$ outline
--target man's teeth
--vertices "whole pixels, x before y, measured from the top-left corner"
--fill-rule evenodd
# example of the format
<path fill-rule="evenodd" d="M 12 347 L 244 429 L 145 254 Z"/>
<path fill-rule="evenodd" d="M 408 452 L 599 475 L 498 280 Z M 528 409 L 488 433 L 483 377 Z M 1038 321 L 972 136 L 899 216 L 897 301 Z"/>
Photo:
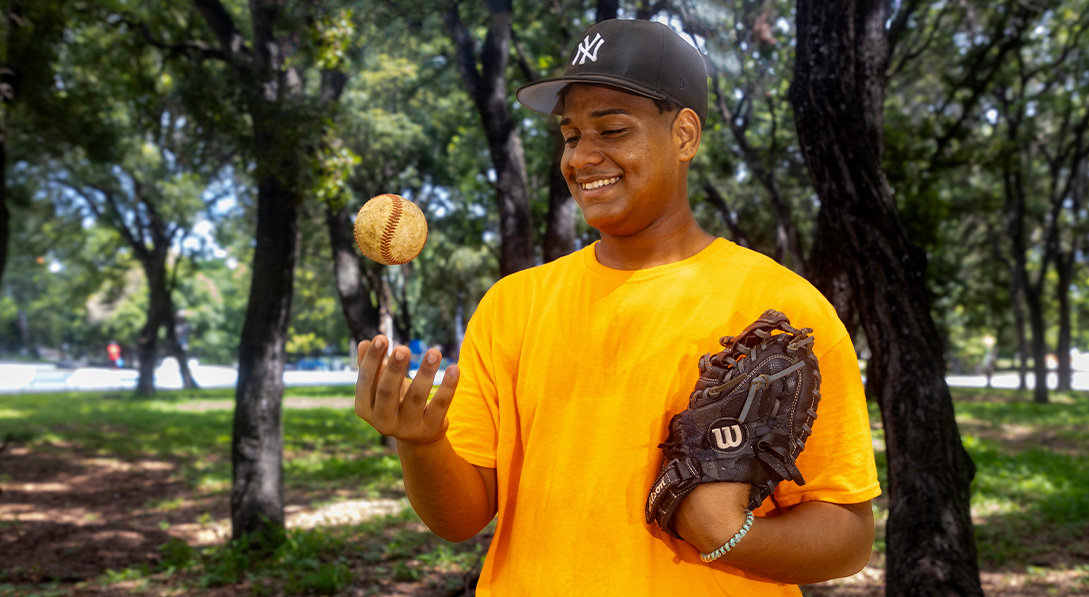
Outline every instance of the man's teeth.
<path fill-rule="evenodd" d="M 584 183 L 582 186 L 584 190 L 593 190 L 617 182 L 619 179 L 619 177 L 616 177 L 608 179 L 593 181 L 588 183 Z"/>

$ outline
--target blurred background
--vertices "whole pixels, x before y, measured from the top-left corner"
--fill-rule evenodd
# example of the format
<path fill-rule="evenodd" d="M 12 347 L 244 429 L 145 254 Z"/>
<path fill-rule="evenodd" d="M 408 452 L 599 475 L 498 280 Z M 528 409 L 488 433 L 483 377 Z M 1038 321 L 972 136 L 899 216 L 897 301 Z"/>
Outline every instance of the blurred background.
<path fill-rule="evenodd" d="M 404 508 L 397 460 L 388 443 L 350 417 L 356 343 L 383 332 L 419 355 L 433 345 L 455 363 L 466 324 L 483 294 L 501 276 L 557 258 L 594 242 L 557 170 L 562 144 L 554 119 L 527 111 L 513 99 L 519 85 L 562 72 L 567 51 L 591 22 L 615 17 L 659 20 L 676 30 L 707 56 L 711 111 L 688 183 L 693 210 L 704 229 L 768 255 L 810 280 L 833 302 L 852 335 L 865 379 L 884 495 L 874 506 L 879 523 L 873 565 L 847 585 L 806 588 L 809 594 L 972 594 L 1012 587 L 1010 594 L 1078 594 L 1089 589 L 1089 461 L 1089 254 L 1089 107 L 1089 1 L 855 0 L 486 0 L 3 0 L 0 63 L 0 540 L 0 594 L 27 594 L 52 582 L 83 595 L 122 591 L 200 595 L 211 586 L 280 594 L 469 594 L 488 537 L 457 549 L 428 535 Z M 430 238 L 419 259 L 388 268 L 361 258 L 351 237 L 354 214 L 368 198 L 389 191 L 413 200 L 429 218 Z M 381 524 L 274 537 L 280 560 L 252 560 L 237 540 L 248 533 L 301 528 L 284 510 L 319 513 L 327 504 L 363 512 L 381 500 Z M 73 497 L 90 478 L 101 458 L 140 479 L 99 478 L 101 495 Z M 124 511 L 62 510 L 73 500 L 102 505 L 140 485 Z M 137 546 L 107 563 L 95 559 L 120 527 Z M 280 489 L 263 501 L 228 492 L 257 486 Z M 258 482 L 262 471 L 281 471 L 286 453 L 286 479 Z"/>

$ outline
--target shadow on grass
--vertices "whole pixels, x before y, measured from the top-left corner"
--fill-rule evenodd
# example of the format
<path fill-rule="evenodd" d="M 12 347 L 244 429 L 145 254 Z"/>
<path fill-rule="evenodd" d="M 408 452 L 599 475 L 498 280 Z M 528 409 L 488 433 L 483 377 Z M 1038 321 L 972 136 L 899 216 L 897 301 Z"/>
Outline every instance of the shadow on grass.
<path fill-rule="evenodd" d="M 60 451 L 127 459 L 154 457 L 175 463 L 187 482 L 194 488 L 221 486 L 230 481 L 230 451 L 233 411 L 221 409 L 182 411 L 176 407 L 192 401 L 219 397 L 225 390 L 203 390 L 196 392 L 164 392 L 152 399 L 109 399 L 97 394 L 73 393 L 8 396 L 0 404 L 0 437 L 11 434 L 13 441 L 43 452 Z M 400 478 L 399 460 L 381 448 L 380 436 L 347 409 L 317 408 L 283 409 L 285 480 L 306 488 L 332 484 L 352 483 L 372 491 L 389 491 Z M 343 388 L 304 388 L 307 396 L 343 395 Z"/>

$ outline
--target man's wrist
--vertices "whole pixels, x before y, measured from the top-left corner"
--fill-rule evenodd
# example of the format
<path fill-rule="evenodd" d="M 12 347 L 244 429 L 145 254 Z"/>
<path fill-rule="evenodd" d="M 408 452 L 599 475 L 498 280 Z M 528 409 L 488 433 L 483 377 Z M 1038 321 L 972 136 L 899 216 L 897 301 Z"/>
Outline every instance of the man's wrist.
<path fill-rule="evenodd" d="M 427 442 L 421 443 L 396 439 L 397 451 L 399 457 L 409 457 L 419 459 L 427 459 L 439 456 L 445 450 L 447 445 L 445 432 L 436 439 Z"/>
<path fill-rule="evenodd" d="M 743 483 L 712 483 L 698 486 L 683 500 L 674 517 L 675 528 L 683 538 L 703 553 L 713 552 L 731 539 L 745 523 L 750 486 Z"/>

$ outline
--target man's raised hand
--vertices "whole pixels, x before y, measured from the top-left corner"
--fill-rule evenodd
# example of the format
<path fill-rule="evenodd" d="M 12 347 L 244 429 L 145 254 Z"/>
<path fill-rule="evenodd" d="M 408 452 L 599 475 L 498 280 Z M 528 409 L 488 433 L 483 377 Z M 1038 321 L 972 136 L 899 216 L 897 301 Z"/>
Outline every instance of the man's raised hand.
<path fill-rule="evenodd" d="M 443 437 L 448 426 L 446 416 L 458 381 L 458 371 L 455 364 L 447 368 L 440 386 L 432 399 L 428 400 L 442 356 L 437 349 L 430 349 L 425 353 L 415 378 L 408 384 L 407 376 L 410 352 L 405 346 L 394 347 L 388 361 L 384 362 L 389 342 L 385 336 L 379 335 L 371 341 L 364 341 L 359 344 L 358 356 L 359 373 L 357 381 L 354 408 L 356 415 L 370 424 L 380 433 L 407 444 L 423 445 L 435 442 Z"/>

